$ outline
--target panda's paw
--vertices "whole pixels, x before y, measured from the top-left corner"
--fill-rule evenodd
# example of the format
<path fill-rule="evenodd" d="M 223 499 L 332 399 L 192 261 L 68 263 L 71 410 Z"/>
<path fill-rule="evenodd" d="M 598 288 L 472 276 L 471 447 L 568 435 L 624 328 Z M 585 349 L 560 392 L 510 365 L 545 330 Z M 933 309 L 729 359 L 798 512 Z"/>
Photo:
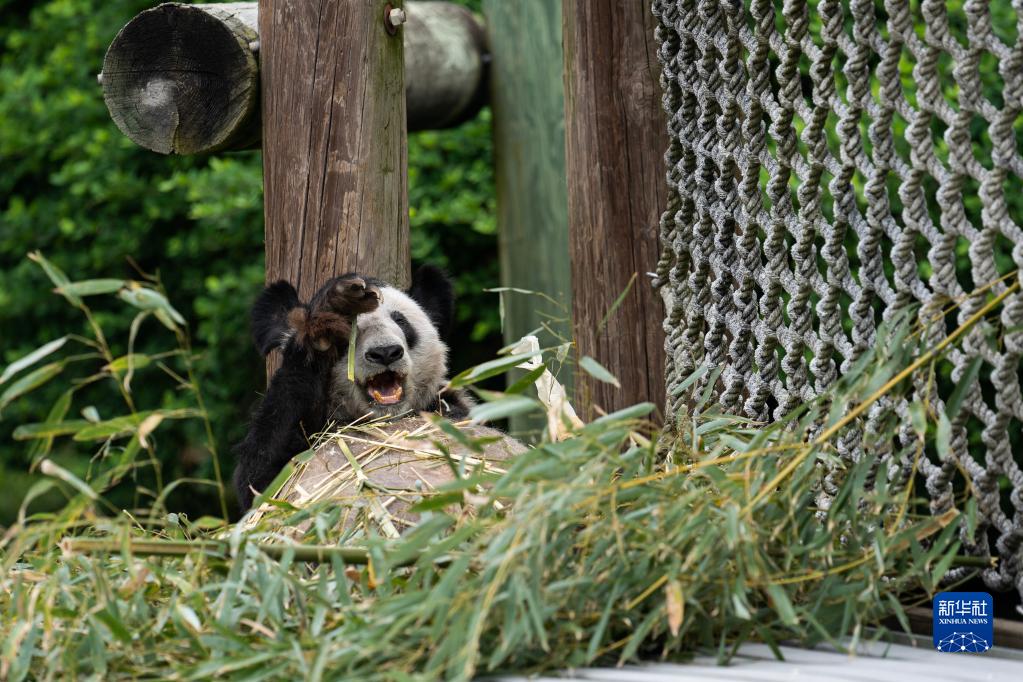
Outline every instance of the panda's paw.
<path fill-rule="evenodd" d="M 311 313 L 303 307 L 295 309 L 289 317 L 290 326 L 294 331 L 297 342 L 302 346 L 322 353 L 337 347 L 348 340 L 351 330 L 350 322 L 344 317 L 328 310 L 319 310 Z"/>
<path fill-rule="evenodd" d="M 348 316 L 371 312 L 377 308 L 382 301 L 382 294 L 377 287 L 367 284 L 363 278 L 354 276 L 340 280 L 327 295 L 327 307 L 336 314 Z"/>

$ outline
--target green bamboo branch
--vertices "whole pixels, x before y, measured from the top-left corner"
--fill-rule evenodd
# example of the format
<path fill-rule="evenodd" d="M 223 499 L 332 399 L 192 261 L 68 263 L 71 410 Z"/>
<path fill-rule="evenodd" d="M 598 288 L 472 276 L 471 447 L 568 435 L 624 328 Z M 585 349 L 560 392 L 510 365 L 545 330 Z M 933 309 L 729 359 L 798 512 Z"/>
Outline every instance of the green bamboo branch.
<path fill-rule="evenodd" d="M 130 539 L 126 542 L 118 539 L 66 537 L 58 544 L 64 554 L 118 554 L 126 550 L 131 554 L 141 556 L 184 556 L 197 552 L 210 552 L 227 555 L 229 551 L 228 541 L 210 540 L 184 541 L 168 540 L 150 540 Z M 352 565 L 366 565 L 369 561 L 368 550 L 361 548 L 295 544 L 265 543 L 255 542 L 256 548 L 273 559 L 280 559 L 290 552 L 295 560 L 324 563 L 337 559 Z M 414 563 L 416 557 L 398 565 Z"/>

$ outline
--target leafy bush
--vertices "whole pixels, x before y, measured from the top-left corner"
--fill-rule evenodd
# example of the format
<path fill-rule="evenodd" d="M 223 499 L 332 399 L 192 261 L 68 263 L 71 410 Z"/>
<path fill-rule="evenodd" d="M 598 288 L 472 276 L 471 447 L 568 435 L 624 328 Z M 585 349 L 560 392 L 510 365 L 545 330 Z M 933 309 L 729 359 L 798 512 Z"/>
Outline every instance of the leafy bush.
<path fill-rule="evenodd" d="M 138 148 L 117 130 L 108 115 L 95 79 L 106 48 L 124 22 L 155 1 L 49 0 L 37 3 L 20 0 L 0 0 L 0 259 L 0 365 L 69 330 L 87 331 L 74 312 L 46 293 L 43 274 L 24 257 L 29 251 L 42 250 L 60 267 L 80 277 L 103 275 L 135 280 L 153 272 L 175 296 L 175 303 L 192 322 L 199 377 L 204 385 L 216 442 L 222 451 L 242 435 L 249 407 L 263 385 L 263 366 L 248 338 L 247 309 L 263 281 L 263 227 L 260 153 L 250 152 L 212 157 L 165 157 Z M 481 290 L 498 282 L 488 113 L 458 129 L 411 136 L 409 151 L 414 258 L 446 265 L 455 276 L 461 300 L 453 364 L 464 366 L 489 355 L 501 344 L 496 302 Z M 49 387 L 5 409 L 0 427 L 0 472 L 15 490 L 26 488 L 27 452 L 10 438 L 14 423 L 42 419 L 60 393 Z M 165 442 L 159 451 L 167 477 L 213 474 L 199 424 L 187 424 Z M 143 402 L 171 407 L 179 397 L 160 386 L 141 381 L 134 387 Z M 116 306 L 101 305 L 95 313 L 103 321 L 127 327 L 132 314 Z M 102 417 L 116 414 L 117 405 L 104 394 L 96 396 L 94 407 Z M 0 523 L 10 522 L 19 500 L 8 494 L 0 504 Z M 212 498 L 188 498 L 193 512 L 218 508 Z"/>

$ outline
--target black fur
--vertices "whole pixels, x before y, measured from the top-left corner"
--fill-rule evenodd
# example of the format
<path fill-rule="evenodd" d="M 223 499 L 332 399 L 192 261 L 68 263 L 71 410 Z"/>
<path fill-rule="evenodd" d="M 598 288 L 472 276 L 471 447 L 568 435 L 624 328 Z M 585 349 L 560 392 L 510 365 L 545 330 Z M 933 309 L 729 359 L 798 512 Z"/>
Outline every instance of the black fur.
<path fill-rule="evenodd" d="M 266 395 L 255 411 L 245 438 L 235 446 L 234 452 L 238 459 L 234 475 L 234 483 L 242 511 L 251 507 L 255 491 L 263 491 L 292 457 L 308 448 L 308 438 L 324 427 L 327 417 L 331 362 L 326 353 L 313 353 L 297 344 L 289 344 L 284 348 L 282 365 L 274 374 Z"/>
<path fill-rule="evenodd" d="M 391 319 L 397 324 L 404 334 L 409 350 L 415 348 L 418 343 L 418 335 L 405 316 L 397 311 L 391 312 Z"/>
<path fill-rule="evenodd" d="M 296 290 L 288 281 L 280 280 L 264 289 L 253 305 L 251 313 L 251 327 L 256 347 L 264 356 L 280 345 L 288 332 L 287 318 L 289 313 L 300 304 Z"/>
<path fill-rule="evenodd" d="M 458 421 L 468 418 L 472 403 L 464 392 L 460 390 L 452 390 L 448 389 L 440 393 L 438 403 L 432 410 L 451 420 Z"/>
<path fill-rule="evenodd" d="M 424 265 L 417 269 L 413 277 L 412 285 L 407 293 L 412 298 L 425 310 L 440 333 L 442 339 L 448 340 L 454 316 L 454 294 L 451 282 L 443 270 L 434 266 Z"/>
<path fill-rule="evenodd" d="M 352 321 L 357 313 L 373 311 L 379 304 L 381 281 L 349 273 L 329 280 L 306 304 L 301 304 L 293 286 L 283 280 L 267 287 L 257 299 L 252 310 L 252 329 L 257 348 L 264 356 L 275 348 L 282 349 L 282 365 L 274 374 L 264 398 L 255 410 L 246 437 L 233 448 L 237 459 L 234 480 L 240 506 L 243 511 L 251 506 L 255 491 L 263 491 L 291 458 L 309 447 L 309 439 L 325 427 L 330 416 L 332 369 L 346 350 Z M 425 266 L 417 271 L 409 295 L 422 306 L 443 336 L 452 321 L 454 306 L 452 287 L 442 271 Z M 470 401 L 459 391 L 445 391 L 431 408 L 454 420 L 468 416 Z M 401 327 L 411 348 L 417 340 L 410 324 L 396 320 Z"/>

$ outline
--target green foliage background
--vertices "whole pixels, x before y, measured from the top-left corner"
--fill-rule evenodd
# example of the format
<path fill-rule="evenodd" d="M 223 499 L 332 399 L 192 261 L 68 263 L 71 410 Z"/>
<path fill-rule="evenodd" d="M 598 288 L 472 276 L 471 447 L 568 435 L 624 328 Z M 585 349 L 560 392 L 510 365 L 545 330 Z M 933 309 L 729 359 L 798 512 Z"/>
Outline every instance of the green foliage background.
<path fill-rule="evenodd" d="M 73 278 L 140 276 L 135 269 L 158 274 L 174 305 L 188 318 L 196 350 L 201 354 L 201 380 L 222 458 L 230 462 L 229 445 L 241 437 L 249 409 L 263 383 L 263 364 L 249 341 L 247 310 L 264 279 L 261 161 L 259 152 L 203 157 L 165 157 L 139 148 L 121 134 L 109 118 L 96 80 L 106 48 L 116 33 L 134 14 L 157 3 L 152 0 L 0 0 L 0 365 L 4 365 L 46 341 L 78 328 L 80 317 L 55 295 L 41 271 L 24 257 L 37 248 Z M 453 367 L 458 370 L 491 357 L 501 342 L 496 299 L 482 290 L 498 283 L 489 110 L 456 130 L 419 133 L 409 137 L 409 170 L 413 260 L 444 265 L 455 276 L 461 302 L 452 351 Z M 7 490 L 25 490 L 28 478 L 26 448 L 9 437 L 16 423 L 42 419 L 60 391 L 55 385 L 13 405 L 0 416 L 0 475 Z M 210 477 L 210 457 L 200 448 L 198 423 L 168 429 L 159 452 L 167 481 L 183 475 Z M 143 404 L 174 407 L 181 397 L 142 380 L 133 386 Z M 103 325 L 126 329 L 131 316 L 122 306 L 99 310 Z M 115 416 L 111 391 L 96 390 L 93 403 L 103 419 Z M 63 465 L 78 471 L 88 466 L 87 452 L 56 454 Z M 20 494 L 0 498 L 0 524 L 6 523 L 17 508 Z M 213 499 L 196 498 L 194 493 L 181 503 L 196 512 L 216 510 Z M 145 328 L 139 350 L 146 351 Z M 463 3 L 478 10 L 478 0 Z"/>

